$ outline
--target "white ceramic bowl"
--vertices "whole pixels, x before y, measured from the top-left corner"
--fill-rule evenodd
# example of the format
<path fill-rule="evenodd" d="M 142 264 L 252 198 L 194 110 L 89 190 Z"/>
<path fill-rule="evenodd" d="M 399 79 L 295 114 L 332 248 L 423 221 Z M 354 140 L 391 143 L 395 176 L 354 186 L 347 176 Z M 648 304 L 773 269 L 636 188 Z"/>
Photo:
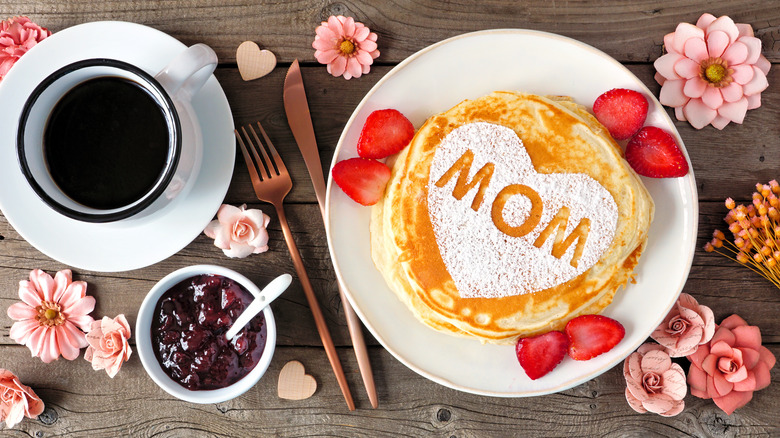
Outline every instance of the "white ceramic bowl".
<path fill-rule="evenodd" d="M 143 366 L 148 374 L 157 385 L 170 394 L 180 399 L 194 403 L 216 403 L 226 401 L 239 396 L 254 386 L 260 379 L 266 371 L 271 361 L 274 352 L 277 335 L 275 321 L 270 306 L 263 309 L 267 333 L 265 348 L 257 365 L 244 377 L 230 386 L 214 390 L 189 390 L 170 378 L 164 371 L 156 358 L 152 344 L 151 329 L 155 307 L 162 294 L 180 282 L 194 276 L 202 274 L 211 274 L 220 275 L 234 280 L 255 296 L 259 295 L 260 289 L 251 281 L 244 276 L 232 270 L 222 267 L 211 265 L 195 265 L 182 268 L 169 274 L 156 283 L 149 292 L 141 305 L 138 314 L 135 333 L 137 351 Z"/>

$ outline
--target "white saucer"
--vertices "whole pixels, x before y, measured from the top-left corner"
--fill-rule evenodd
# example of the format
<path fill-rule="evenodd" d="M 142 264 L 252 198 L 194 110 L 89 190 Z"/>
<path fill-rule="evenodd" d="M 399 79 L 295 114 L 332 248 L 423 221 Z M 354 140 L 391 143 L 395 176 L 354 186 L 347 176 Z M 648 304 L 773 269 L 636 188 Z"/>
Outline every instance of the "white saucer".
<path fill-rule="evenodd" d="M 19 116 L 23 105 L 33 88 L 44 78 L 59 68 L 76 61 L 91 58 L 112 58 L 134 64 L 154 75 L 187 46 L 161 31 L 134 23 L 105 21 L 83 24 L 57 32 L 37 45 L 20 59 L 0 83 L 0 100 L 3 104 L 3 113 L 0 119 L 0 208 L 9 222 L 24 239 L 47 256 L 73 267 L 86 270 L 113 272 L 141 268 L 158 262 L 179 251 L 201 233 L 221 205 L 231 180 L 235 156 L 234 126 L 231 111 L 225 95 L 216 78 L 212 76 L 191 103 L 201 124 L 204 146 L 203 165 L 197 178 L 189 183 L 175 200 L 162 209 L 144 217 L 103 224 L 80 222 L 58 214 L 44 203 L 28 185 L 19 167 L 15 146 Z"/>

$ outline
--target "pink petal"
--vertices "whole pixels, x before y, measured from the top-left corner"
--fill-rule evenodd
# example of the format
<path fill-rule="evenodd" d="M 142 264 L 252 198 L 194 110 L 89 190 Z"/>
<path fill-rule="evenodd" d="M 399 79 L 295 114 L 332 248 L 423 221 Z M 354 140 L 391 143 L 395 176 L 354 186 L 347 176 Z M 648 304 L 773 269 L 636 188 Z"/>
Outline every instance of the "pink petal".
<path fill-rule="evenodd" d="M 733 345 L 736 339 L 731 330 L 726 327 L 721 323 L 718 329 L 715 333 L 711 341 L 711 345 L 722 341 L 729 345 Z"/>
<path fill-rule="evenodd" d="M 722 341 L 717 340 L 714 339 L 718 337 L 717 332 L 711 343 L 710 350 L 711 354 L 718 357 L 724 356 L 731 357 L 733 356 L 733 349 L 730 345 L 734 342 L 729 343 Z"/>
<path fill-rule="evenodd" d="M 674 400 L 682 400 L 685 396 L 687 392 L 686 377 L 681 367 L 677 364 L 673 364 L 670 369 L 663 373 L 662 377 L 663 383 L 663 393 L 669 395 Z"/>
<path fill-rule="evenodd" d="M 357 42 L 361 42 L 367 38 L 370 33 L 370 29 L 363 25 L 362 26 L 356 27 L 356 30 L 354 34 L 354 38 Z"/>
<path fill-rule="evenodd" d="M 696 26 L 700 28 L 705 29 L 716 20 L 715 16 L 709 13 L 703 13 L 697 21 Z"/>
<path fill-rule="evenodd" d="M 764 75 L 767 75 L 771 67 L 771 63 L 762 55 L 761 55 L 754 65 L 756 67 L 764 73 Z"/>
<path fill-rule="evenodd" d="M 717 116 L 717 111 L 708 107 L 699 99 L 692 99 L 684 106 L 683 110 L 685 117 L 694 128 L 701 129 L 711 122 Z"/>
<path fill-rule="evenodd" d="M 56 336 L 56 330 L 50 330 L 42 337 L 41 342 L 39 354 L 40 359 L 45 363 L 49 363 L 59 358 L 60 354 L 57 343 Z"/>
<path fill-rule="evenodd" d="M 669 396 L 662 394 L 657 394 L 647 400 L 643 401 L 643 407 L 649 411 L 655 413 L 659 414 L 670 410 L 675 407 L 675 402 Z"/>
<path fill-rule="evenodd" d="M 352 57 L 347 60 L 347 73 L 352 77 L 359 78 L 362 74 L 362 67 L 358 60 L 354 57 Z M 346 79 L 346 74 L 345 77 Z"/>
<path fill-rule="evenodd" d="M 755 390 L 760 390 L 766 388 L 771 382 L 771 377 L 769 368 L 764 362 L 760 362 L 753 368 L 752 372 L 755 378 L 756 384 Z"/>
<path fill-rule="evenodd" d="M 320 26 L 316 29 L 316 36 L 321 40 L 326 43 L 333 44 L 340 37 L 335 32 L 326 25 Z"/>
<path fill-rule="evenodd" d="M 746 58 L 745 63 L 751 65 L 756 63 L 761 55 L 762 44 L 761 40 L 752 36 L 741 36 L 737 41 L 745 45 L 748 50 L 748 54 Z"/>
<path fill-rule="evenodd" d="M 672 45 L 675 51 L 679 53 L 684 53 L 686 42 L 692 39 L 700 39 L 703 44 L 704 31 L 700 28 L 688 23 L 679 23 L 673 35 Z"/>
<path fill-rule="evenodd" d="M 718 407 L 724 411 L 727 415 L 731 415 L 735 410 L 745 405 L 752 399 L 753 393 L 751 392 L 741 392 L 733 391 L 722 397 L 714 397 L 713 400 Z"/>
<path fill-rule="evenodd" d="M 674 70 L 676 74 L 680 77 L 688 79 L 699 78 L 700 68 L 699 63 L 687 58 L 683 58 L 674 65 Z"/>
<path fill-rule="evenodd" d="M 217 220 L 223 225 L 227 224 L 231 224 L 237 221 L 242 215 L 243 210 L 237 207 L 227 204 L 223 204 L 219 209 L 217 213 Z"/>
<path fill-rule="evenodd" d="M 731 102 L 723 104 L 718 110 L 718 114 L 723 117 L 728 119 L 733 122 L 741 124 L 743 121 L 746 114 L 747 110 L 748 103 L 746 98 L 743 98 L 735 102 Z"/>
<path fill-rule="evenodd" d="M 702 370 L 694 365 L 692 365 L 689 370 L 687 378 L 687 381 L 690 387 L 691 394 L 701 398 L 710 398 L 706 391 L 707 389 L 707 377 L 706 373 Z"/>
<path fill-rule="evenodd" d="M 695 310 L 697 306 L 693 308 L 689 308 L 680 306 L 679 311 L 680 316 L 684 318 L 690 322 L 692 328 L 698 328 L 703 330 L 704 321 L 699 313 Z"/>
<path fill-rule="evenodd" d="M 717 368 L 718 362 L 718 356 L 710 354 L 702 361 L 701 366 L 702 370 L 708 374 L 712 375 L 719 372 Z"/>
<path fill-rule="evenodd" d="M 655 60 L 654 65 L 655 69 L 665 78 L 672 79 L 678 79 L 680 78 L 675 71 L 675 66 L 679 61 L 687 59 L 681 55 L 676 53 L 668 53 L 660 57 Z"/>
<path fill-rule="evenodd" d="M 38 326 L 29 333 L 27 341 L 25 345 L 29 348 L 33 356 L 39 356 L 42 348 L 43 348 L 44 340 L 48 338 L 48 333 L 49 329 L 42 326 Z"/>
<path fill-rule="evenodd" d="M 684 115 L 683 107 L 681 106 L 674 108 L 675 116 L 677 120 L 682 121 L 686 121 L 686 119 Z"/>
<path fill-rule="evenodd" d="M 754 32 L 752 26 L 748 24 L 744 23 L 737 23 L 736 25 L 739 31 L 740 38 L 745 36 L 752 37 L 754 36 Z"/>
<path fill-rule="evenodd" d="M 644 413 L 648 411 L 642 406 L 642 402 L 635 398 L 631 393 L 627 387 L 625 393 L 626 399 L 630 407 L 634 410 L 639 413 Z"/>
<path fill-rule="evenodd" d="M 692 326 L 684 336 L 677 339 L 675 351 L 680 353 L 672 356 L 673 357 L 680 357 L 687 356 L 692 350 L 698 346 L 702 339 L 703 329 L 701 326 Z"/>
<path fill-rule="evenodd" d="M 758 349 L 760 356 L 760 361 L 766 364 L 769 369 L 774 367 L 776 362 L 776 358 L 772 352 L 763 346 Z"/>
<path fill-rule="evenodd" d="M 53 301 L 53 293 L 56 286 L 52 277 L 48 274 L 40 270 L 36 269 L 30 273 L 30 280 L 38 291 L 42 294 L 42 298 L 46 301 Z"/>
<path fill-rule="evenodd" d="M 743 392 L 748 391 L 752 392 L 752 391 L 756 390 L 756 380 L 754 372 L 746 373 L 746 377 L 742 380 L 734 383 L 734 387 L 733 391 Z"/>
<path fill-rule="evenodd" d="M 358 44 L 359 49 L 363 50 L 367 52 L 374 52 L 377 48 L 377 44 L 376 42 L 369 39 L 366 39 Z"/>
<path fill-rule="evenodd" d="M 705 90 L 701 97 L 703 103 L 710 108 L 717 110 L 724 102 L 723 97 L 719 89 L 715 87 L 708 86 Z"/>
<path fill-rule="evenodd" d="M 323 38 L 317 38 L 313 41 L 312 46 L 313 48 L 320 51 L 325 51 L 334 50 L 338 47 L 334 44 L 334 40 L 327 40 Z"/>
<path fill-rule="evenodd" d="M 18 293 L 21 300 L 25 303 L 32 307 L 35 307 L 40 305 L 43 297 L 37 289 L 35 289 L 35 285 L 28 281 L 22 280 L 20 284 Z"/>
<path fill-rule="evenodd" d="M 240 243 L 232 242 L 229 249 L 224 249 L 223 251 L 226 256 L 233 258 L 243 258 L 249 256 L 254 251 L 254 247 L 249 245 Z"/>
<path fill-rule="evenodd" d="M 751 369 L 755 367 L 755 365 L 759 362 L 760 358 L 760 354 L 758 350 L 750 349 L 741 349 L 743 363 L 747 369 Z"/>
<path fill-rule="evenodd" d="M 689 58 L 698 63 L 700 63 L 708 57 L 706 44 L 703 39 L 697 38 L 692 38 L 685 42 L 684 48 L 684 52 L 685 56 Z"/>
<path fill-rule="evenodd" d="M 348 16 L 344 22 L 343 27 L 344 31 L 343 32 L 344 36 L 348 37 L 352 37 L 354 35 L 355 31 L 355 22 L 353 18 Z"/>
<path fill-rule="evenodd" d="M 346 58 L 342 57 L 338 57 L 329 65 L 331 69 L 331 74 L 336 77 L 343 75 L 346 69 L 346 65 L 347 63 Z"/>
<path fill-rule="evenodd" d="M 748 102 L 748 110 L 750 110 L 758 108 L 761 106 L 761 97 L 760 93 L 759 93 L 748 96 L 746 96 L 746 98 Z"/>
<path fill-rule="evenodd" d="M 65 271 L 60 271 L 56 273 L 54 279 L 56 286 L 53 297 L 54 302 L 59 302 L 66 291 L 68 286 L 72 281 L 72 275 L 70 270 L 67 270 L 67 274 Z"/>
<path fill-rule="evenodd" d="M 735 383 L 743 381 L 748 377 L 748 370 L 743 366 L 738 368 L 736 372 L 724 375 L 725 380 L 732 383 Z"/>
<path fill-rule="evenodd" d="M 724 327 L 730 329 L 743 325 L 747 325 L 747 322 L 739 316 L 734 314 L 725 319 L 721 322 L 720 327 Z"/>
<path fill-rule="evenodd" d="M 624 375 L 627 370 L 628 374 L 625 379 L 631 379 L 637 381 L 641 381 L 643 374 L 641 367 L 641 363 L 642 355 L 638 353 L 632 353 L 627 359 L 624 365 Z"/>
<path fill-rule="evenodd" d="M 731 77 L 735 80 L 729 85 L 737 84 L 742 85 L 746 84 L 752 80 L 754 75 L 754 70 L 751 65 L 743 64 L 732 66 L 733 72 Z M 741 86 L 740 89 L 741 92 Z"/>
<path fill-rule="evenodd" d="M 64 310 L 67 317 L 82 315 L 86 315 L 93 311 L 95 306 L 95 298 L 90 296 L 86 296 L 79 301 L 68 309 Z"/>
<path fill-rule="evenodd" d="M 40 328 L 40 324 L 35 320 L 26 320 L 24 321 L 15 322 L 11 327 L 9 333 L 9 337 L 18 343 L 22 345 L 27 345 L 30 337 L 34 331 Z"/>
<path fill-rule="evenodd" d="M 688 358 L 694 365 L 700 368 L 702 364 L 704 359 L 708 356 L 710 352 L 709 345 L 705 344 L 699 347 L 696 352 L 689 355 Z"/>
<path fill-rule="evenodd" d="M 369 53 L 365 51 L 361 50 L 358 50 L 357 54 L 355 55 L 355 59 L 363 66 L 370 65 L 373 63 L 373 59 Z"/>
<path fill-rule="evenodd" d="M 699 309 L 699 313 L 702 317 L 704 322 L 704 332 L 703 336 L 702 343 L 709 342 L 713 336 L 715 331 L 716 325 L 714 320 L 714 316 L 713 311 L 708 307 L 700 304 Z"/>
<path fill-rule="evenodd" d="M 67 320 L 75 325 L 75 326 L 84 331 L 88 331 L 91 325 L 94 321 L 93 318 L 87 315 L 78 315 L 76 316 L 69 316 Z"/>
<path fill-rule="evenodd" d="M 674 37 L 675 33 L 673 32 L 665 35 L 664 34 L 663 43 L 664 47 L 668 53 L 673 53 L 680 54 L 682 50 L 677 50 L 673 47 L 674 43 Z"/>
<path fill-rule="evenodd" d="M 765 74 L 761 70 L 754 66 L 754 76 L 748 83 L 744 84 L 743 89 L 745 95 L 750 95 L 762 92 L 768 87 L 768 83 Z"/>
<path fill-rule="evenodd" d="M 328 19 L 328 26 L 331 30 L 333 32 L 337 35 L 340 36 L 344 34 L 342 22 L 335 16 L 330 16 Z"/>
<path fill-rule="evenodd" d="M 740 326 L 742 327 L 737 327 L 732 330 L 736 338 L 735 347 L 740 347 L 758 350 L 762 344 L 762 339 L 760 329 L 756 326 Z"/>
<path fill-rule="evenodd" d="M 721 130 L 730 123 L 730 120 L 726 118 L 719 115 L 711 122 L 711 125 L 715 128 L 719 130 Z"/>
<path fill-rule="evenodd" d="M 679 297 L 677 302 L 677 306 L 688 309 L 698 309 L 699 307 L 698 301 L 691 295 L 686 293 L 681 293 Z"/>
<path fill-rule="evenodd" d="M 57 351 L 62 354 L 63 357 L 68 360 L 73 360 L 79 356 L 80 350 L 73 345 L 70 340 L 66 331 L 62 330 L 54 330 L 56 347 Z"/>
<path fill-rule="evenodd" d="M 19 321 L 29 319 L 34 319 L 38 314 L 36 310 L 25 303 L 20 303 L 18 302 L 11 305 L 7 310 L 7 314 L 9 318 Z"/>
<path fill-rule="evenodd" d="M 59 302 L 62 310 L 67 314 L 71 307 L 75 305 L 86 296 L 87 283 L 83 281 L 79 281 L 75 282 L 72 282 L 67 288 L 62 298 Z"/>
<path fill-rule="evenodd" d="M 682 91 L 686 81 L 681 79 L 682 80 L 668 80 L 662 85 L 659 96 L 659 99 L 662 104 L 673 107 L 680 107 L 686 104 L 689 100 Z"/>
<path fill-rule="evenodd" d="M 722 58 L 727 61 L 731 65 L 736 65 L 744 63 L 748 56 L 748 47 L 744 44 L 740 42 L 735 42 L 729 46 L 723 54 Z"/>
<path fill-rule="evenodd" d="M 708 53 L 710 57 L 716 58 L 721 56 L 729 45 L 730 41 L 729 36 L 725 32 L 721 31 L 716 31 L 708 33 L 706 41 L 707 45 Z"/>
<path fill-rule="evenodd" d="M 659 413 L 659 415 L 666 417 L 676 416 L 684 410 L 685 405 L 683 400 L 680 400 L 675 403 L 674 407 L 667 411 L 663 413 Z"/>
<path fill-rule="evenodd" d="M 728 86 L 721 88 L 721 92 L 723 99 L 727 102 L 736 102 L 744 97 L 743 86 L 736 82 L 731 82 Z M 751 73 L 752 75 L 752 68 Z"/>
<path fill-rule="evenodd" d="M 732 19 L 726 15 L 719 17 L 707 27 L 707 32 L 711 33 L 719 30 L 724 32 L 730 37 L 730 41 L 734 42 L 739 36 L 739 30 Z"/>
<path fill-rule="evenodd" d="M 651 351 L 644 355 L 641 361 L 641 367 L 644 372 L 654 372 L 660 374 L 668 370 L 671 366 L 671 359 L 665 352 L 659 351 Z"/>
<path fill-rule="evenodd" d="M 733 383 L 729 382 L 720 374 L 714 374 L 711 381 L 708 381 L 708 390 L 713 396 L 722 396 L 727 394 L 732 391 L 733 387 Z M 714 393 L 712 392 L 714 389 Z"/>

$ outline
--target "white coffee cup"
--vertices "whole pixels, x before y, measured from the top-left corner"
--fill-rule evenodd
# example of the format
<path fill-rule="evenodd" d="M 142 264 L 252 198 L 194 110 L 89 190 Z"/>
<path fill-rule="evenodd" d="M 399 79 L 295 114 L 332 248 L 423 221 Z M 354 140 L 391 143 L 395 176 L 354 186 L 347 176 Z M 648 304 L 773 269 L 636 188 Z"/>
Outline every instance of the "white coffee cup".
<path fill-rule="evenodd" d="M 190 186 L 200 169 L 202 158 L 202 136 L 199 123 L 190 101 L 211 76 L 217 64 L 217 56 L 211 48 L 204 44 L 196 44 L 186 49 L 159 72 L 153 75 L 136 66 L 118 60 L 98 58 L 79 61 L 60 68 L 45 79 L 36 87 L 25 104 L 20 119 L 17 140 L 17 154 L 22 171 L 32 188 L 45 203 L 58 212 L 73 219 L 90 222 L 108 222 L 143 217 L 163 208 Z M 84 205 L 65 193 L 52 176 L 46 158 L 44 138 L 52 112 L 63 97 L 75 87 L 97 78 L 119 78 L 133 83 L 144 90 L 157 104 L 162 112 L 168 134 L 167 154 L 161 171 L 140 197 L 122 205 L 106 208 Z"/>

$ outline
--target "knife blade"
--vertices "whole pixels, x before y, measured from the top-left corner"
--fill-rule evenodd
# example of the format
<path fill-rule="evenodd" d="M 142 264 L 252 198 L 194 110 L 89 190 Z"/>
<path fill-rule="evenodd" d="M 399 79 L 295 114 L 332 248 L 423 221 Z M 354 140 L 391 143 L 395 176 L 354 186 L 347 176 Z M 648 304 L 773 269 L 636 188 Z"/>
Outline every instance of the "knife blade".
<path fill-rule="evenodd" d="M 325 222 L 325 197 L 326 187 L 307 98 L 297 58 L 290 67 L 285 77 L 283 97 L 284 105 L 288 123 L 306 164 L 315 192 L 323 219 Z M 359 319 L 344 293 L 342 285 L 338 284 L 339 293 L 362 378 L 372 407 L 377 409 L 378 401 L 372 371 Z"/>

